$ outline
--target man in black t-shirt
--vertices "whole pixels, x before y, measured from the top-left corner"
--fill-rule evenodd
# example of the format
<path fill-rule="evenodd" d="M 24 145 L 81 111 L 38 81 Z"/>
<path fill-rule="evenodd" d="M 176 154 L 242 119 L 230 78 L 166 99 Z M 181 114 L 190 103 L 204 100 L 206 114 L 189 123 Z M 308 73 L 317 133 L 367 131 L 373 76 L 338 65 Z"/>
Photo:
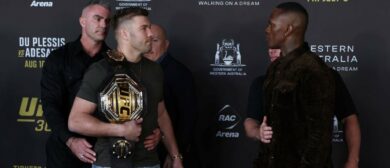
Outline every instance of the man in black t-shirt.
<path fill-rule="evenodd" d="M 69 118 L 68 126 L 70 130 L 88 136 L 97 137 L 97 141 L 95 147 L 97 157 L 92 167 L 126 167 L 159 168 L 159 161 L 157 155 L 156 150 L 149 150 L 144 147 L 145 136 L 151 134 L 153 130 L 159 126 L 165 138 L 164 137 L 163 141 L 172 159 L 172 164 L 174 168 L 183 168 L 182 164 L 170 121 L 163 99 L 163 79 L 161 67 L 157 64 L 141 56 L 150 50 L 152 37 L 151 24 L 148 18 L 148 11 L 141 8 L 133 7 L 118 10 L 113 17 L 113 25 L 117 46 L 115 50 L 107 52 L 108 57 L 92 65 L 85 74 L 84 78 L 76 97 Z M 98 95 L 107 80 L 113 78 L 113 72 L 120 70 L 120 74 L 125 73 L 147 90 L 142 95 L 146 97 L 145 101 L 141 118 L 120 123 L 110 123 L 106 121 L 105 116 L 97 111 L 99 102 Z M 111 140 L 120 137 L 130 141 L 137 142 L 134 146 L 132 157 L 116 158 L 111 151 Z M 120 102 L 126 104 L 135 103 L 132 98 L 125 97 Z M 121 112 L 129 112 L 125 109 L 121 109 Z M 127 90 L 123 93 L 131 94 Z"/>
<path fill-rule="evenodd" d="M 42 70 L 41 87 L 41 97 L 45 118 L 52 130 L 46 144 L 46 167 L 51 168 L 66 168 L 91 167 L 91 163 L 96 159 L 95 153 L 92 149 L 94 142 L 94 138 L 87 138 L 79 134 L 70 131 L 67 126 L 69 114 L 75 97 L 79 89 L 84 73 L 91 64 L 102 59 L 109 48 L 104 41 L 108 33 L 110 18 L 110 3 L 105 0 L 91 0 L 83 9 L 79 21 L 81 28 L 81 35 L 75 40 L 51 52 L 47 59 Z M 158 138 L 155 134 L 151 134 L 148 138 L 153 150 L 154 146 L 158 143 Z"/>

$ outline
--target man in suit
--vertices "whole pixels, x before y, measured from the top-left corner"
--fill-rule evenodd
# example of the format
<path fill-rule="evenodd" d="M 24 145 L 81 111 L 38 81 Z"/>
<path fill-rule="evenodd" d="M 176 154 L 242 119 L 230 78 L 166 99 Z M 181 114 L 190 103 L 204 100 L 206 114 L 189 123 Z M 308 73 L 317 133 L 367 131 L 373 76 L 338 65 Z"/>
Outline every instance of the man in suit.
<path fill-rule="evenodd" d="M 196 115 L 196 99 L 193 79 L 192 74 L 187 67 L 172 57 L 167 51 L 169 44 L 166 35 L 166 31 L 161 26 L 153 24 L 151 27 L 152 35 L 152 50 L 144 55 L 144 56 L 151 60 L 158 62 L 162 66 L 164 75 L 164 98 L 167 110 L 170 116 L 174 130 L 175 135 L 179 149 L 183 156 L 183 161 L 184 167 L 189 167 L 194 166 L 194 162 L 190 164 L 190 159 L 193 159 L 193 156 L 189 156 L 190 152 L 194 152 L 191 148 L 191 140 L 193 139 L 194 127 Z M 170 159 L 166 159 L 165 159 L 167 154 L 165 149 L 160 145 L 158 148 L 161 164 L 166 160 L 165 166 L 169 165 Z"/>
<path fill-rule="evenodd" d="M 104 41 L 108 33 L 109 28 L 110 4 L 102 0 L 91 0 L 83 9 L 79 21 L 81 28 L 81 35 L 74 41 L 70 42 L 63 46 L 51 52 L 45 63 L 42 71 L 41 86 L 41 98 L 45 117 L 52 131 L 46 143 L 46 167 L 51 168 L 64 168 L 87 167 L 91 167 L 91 163 L 96 159 L 95 153 L 92 149 L 94 140 L 70 131 L 67 126 L 68 118 L 72 104 L 76 94 L 79 89 L 83 75 L 87 68 L 93 63 L 102 59 L 104 54 L 109 48 Z"/>

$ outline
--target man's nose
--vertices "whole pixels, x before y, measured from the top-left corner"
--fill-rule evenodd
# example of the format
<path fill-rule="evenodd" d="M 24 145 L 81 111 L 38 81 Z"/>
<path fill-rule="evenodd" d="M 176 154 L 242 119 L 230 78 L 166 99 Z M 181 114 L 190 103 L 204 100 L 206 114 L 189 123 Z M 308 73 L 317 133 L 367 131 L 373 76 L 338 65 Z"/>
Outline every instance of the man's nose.
<path fill-rule="evenodd" d="M 99 23 L 101 27 L 105 28 L 109 25 L 109 21 L 106 19 L 101 19 L 100 23 Z"/>
<path fill-rule="evenodd" d="M 152 37 L 153 35 L 153 33 L 150 28 L 148 30 L 147 28 L 147 33 L 148 37 Z"/>
<path fill-rule="evenodd" d="M 269 33 L 269 27 L 268 25 L 265 29 L 265 33 Z"/>

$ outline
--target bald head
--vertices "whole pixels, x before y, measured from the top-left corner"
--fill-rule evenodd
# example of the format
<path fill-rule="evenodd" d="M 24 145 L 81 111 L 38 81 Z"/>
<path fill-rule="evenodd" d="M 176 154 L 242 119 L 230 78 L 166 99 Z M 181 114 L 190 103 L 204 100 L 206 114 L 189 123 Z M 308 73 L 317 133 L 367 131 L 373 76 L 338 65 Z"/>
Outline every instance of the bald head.
<path fill-rule="evenodd" d="M 92 42 L 92 41 L 100 43 L 105 39 L 108 33 L 109 28 L 110 14 L 110 7 L 106 4 L 101 1 L 93 1 L 85 7 L 84 7 L 81 15 L 79 19 L 79 22 L 82 28 L 81 39 L 82 43 L 84 41 L 88 41 Z"/>
<path fill-rule="evenodd" d="M 152 24 L 152 27 L 151 25 L 152 32 L 156 33 L 156 35 L 154 36 L 158 37 L 163 40 L 166 40 L 167 38 L 166 30 L 162 27 L 161 26 L 156 24 Z"/>
<path fill-rule="evenodd" d="M 93 7 L 97 5 L 98 6 L 102 7 L 108 11 L 110 12 L 111 10 L 111 6 L 109 2 L 104 0 L 91 0 L 83 9 L 81 15 L 82 17 L 86 17 L 90 12 L 90 9 L 91 11 Z"/>
<path fill-rule="evenodd" d="M 145 58 L 146 57 L 151 60 L 155 61 L 159 59 L 167 50 L 169 45 L 169 40 L 168 42 L 166 32 L 164 28 L 158 25 L 154 24 L 152 24 L 151 29 L 153 35 L 152 38 L 152 47 L 151 51 L 145 54 Z"/>
<path fill-rule="evenodd" d="M 288 3 L 283 3 L 274 8 L 270 16 L 268 25 L 266 29 L 266 36 L 269 48 L 274 49 L 282 49 L 282 53 L 284 54 L 289 52 L 303 44 L 305 36 L 305 32 L 307 27 L 308 21 L 308 15 L 306 11 L 300 4 L 293 2 L 286 2 Z"/>
<path fill-rule="evenodd" d="M 286 3 L 281 3 L 275 8 L 281 10 L 280 15 L 288 18 L 289 24 L 291 24 L 296 27 L 302 29 L 304 33 L 305 32 L 308 24 L 308 14 L 306 10 L 303 6 L 298 3 L 294 2 L 284 2 Z"/>

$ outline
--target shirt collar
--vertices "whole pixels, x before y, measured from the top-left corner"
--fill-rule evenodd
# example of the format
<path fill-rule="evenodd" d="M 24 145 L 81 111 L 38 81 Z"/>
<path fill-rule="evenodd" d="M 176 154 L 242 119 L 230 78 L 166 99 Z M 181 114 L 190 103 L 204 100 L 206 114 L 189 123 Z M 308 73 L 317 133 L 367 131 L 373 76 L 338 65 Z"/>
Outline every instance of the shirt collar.
<path fill-rule="evenodd" d="M 81 35 L 79 35 L 79 37 L 74 42 L 72 46 L 73 55 L 79 55 L 79 54 L 83 55 L 87 55 L 83 48 L 82 44 L 81 43 Z M 97 54 L 98 55 L 103 55 L 106 51 L 110 49 L 106 43 L 104 41 L 102 45 L 102 46 Z M 84 54 L 81 54 L 82 53 Z"/>
<path fill-rule="evenodd" d="M 301 46 L 295 49 L 289 53 L 284 56 L 281 56 L 277 61 L 283 64 L 284 63 L 285 63 L 289 62 L 297 57 L 301 56 L 302 55 L 306 52 L 309 51 L 309 47 L 307 42 L 304 42 Z"/>
<path fill-rule="evenodd" d="M 167 52 L 164 52 L 163 55 L 156 60 L 160 65 L 164 59 L 167 55 Z"/>

